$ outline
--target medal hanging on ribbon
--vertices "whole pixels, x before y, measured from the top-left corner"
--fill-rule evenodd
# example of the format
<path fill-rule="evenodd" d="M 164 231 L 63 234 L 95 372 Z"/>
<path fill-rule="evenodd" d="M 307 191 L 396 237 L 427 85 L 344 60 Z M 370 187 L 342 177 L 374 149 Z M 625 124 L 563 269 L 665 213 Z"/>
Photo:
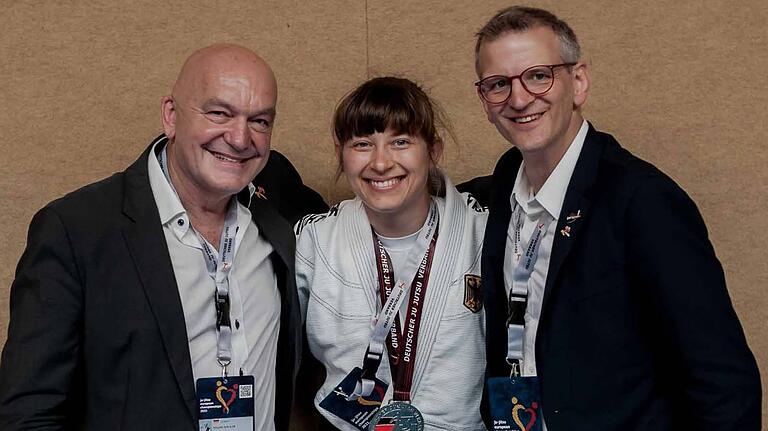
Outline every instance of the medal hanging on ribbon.
<path fill-rule="evenodd" d="M 437 239 L 437 233 L 435 233 L 412 281 L 408 307 L 405 316 L 405 324 L 401 324 L 399 316 L 395 316 L 395 323 L 391 326 L 386 340 L 389 354 L 389 360 L 393 381 L 393 398 L 390 404 L 382 407 L 371 421 L 370 430 L 380 431 L 391 430 L 423 430 L 423 417 L 416 407 L 410 404 L 412 386 L 419 332 L 425 296 Z M 374 232 L 374 238 L 377 248 L 377 266 L 379 277 L 379 290 L 382 303 L 384 304 L 393 291 L 391 260 L 381 242 Z"/>
<path fill-rule="evenodd" d="M 424 429 L 424 421 L 420 412 L 412 404 L 405 402 L 393 402 L 389 404 L 381 407 L 372 419 L 369 427 L 369 431 L 420 431 Z"/>
<path fill-rule="evenodd" d="M 437 206 L 432 202 L 427 219 L 418 233 L 416 243 L 407 256 L 399 278 L 395 279 L 388 254 L 372 229 L 379 279 L 377 290 L 381 293 L 382 307 L 376 318 L 370 340 L 364 356 L 362 368 L 355 368 L 320 404 L 321 408 L 361 430 L 373 429 L 386 431 L 423 429 L 423 419 L 419 411 L 409 403 L 421 311 L 436 242 L 439 217 Z M 411 312 L 417 304 L 411 331 L 404 335 L 409 348 L 407 356 L 410 366 L 397 368 L 398 364 L 405 353 L 392 345 L 392 336 L 396 346 L 403 337 L 400 328 L 398 313 L 406 296 L 410 296 Z M 395 384 L 394 403 L 379 408 L 389 385 L 375 377 L 385 351 L 385 342 L 389 343 L 387 350 L 395 356 L 389 358 Z M 398 420 L 403 424 L 410 423 L 414 417 L 418 426 L 395 427 Z M 409 285 L 401 280 L 414 280 Z M 408 295 L 409 287 L 414 290 Z"/>

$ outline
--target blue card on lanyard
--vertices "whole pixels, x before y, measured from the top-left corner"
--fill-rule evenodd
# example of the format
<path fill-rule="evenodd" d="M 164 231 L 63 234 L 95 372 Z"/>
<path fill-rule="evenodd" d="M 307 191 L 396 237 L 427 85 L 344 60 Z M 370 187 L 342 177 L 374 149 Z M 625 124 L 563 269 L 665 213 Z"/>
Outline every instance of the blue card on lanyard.
<path fill-rule="evenodd" d="M 254 382 L 254 376 L 234 376 L 232 377 L 203 378 L 197 379 L 197 396 L 199 412 L 199 431 L 206 431 L 225 430 L 232 431 L 253 431 L 254 425 L 254 400 L 253 396 Z"/>
<path fill-rule="evenodd" d="M 388 384 L 376 378 L 374 379 L 375 385 L 371 394 L 366 397 L 359 397 L 353 400 L 348 400 L 348 396 L 353 393 L 356 385 L 362 374 L 362 368 L 356 367 L 335 387 L 334 391 L 324 398 L 319 405 L 320 407 L 354 426 L 358 429 L 362 431 L 368 430 L 369 425 L 373 417 L 381 407 L 382 401 L 387 390 Z"/>
<path fill-rule="evenodd" d="M 487 387 L 493 430 L 520 431 L 542 431 L 542 424 L 540 413 L 539 382 L 537 377 L 495 377 L 487 379 Z"/>

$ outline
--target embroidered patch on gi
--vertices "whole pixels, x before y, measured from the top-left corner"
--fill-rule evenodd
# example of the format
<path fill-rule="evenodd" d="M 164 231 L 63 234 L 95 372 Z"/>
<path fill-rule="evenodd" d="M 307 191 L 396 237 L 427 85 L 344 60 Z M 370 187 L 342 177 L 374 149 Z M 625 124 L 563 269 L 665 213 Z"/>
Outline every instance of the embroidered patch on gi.
<path fill-rule="evenodd" d="M 308 225 L 325 219 L 329 217 L 336 216 L 338 215 L 339 203 L 330 208 L 328 212 L 324 213 L 316 214 L 310 214 L 306 215 L 302 218 L 296 224 L 294 228 L 294 232 L 296 236 L 300 235 L 301 231 Z"/>
<path fill-rule="evenodd" d="M 471 312 L 476 313 L 482 309 L 482 286 L 481 277 L 477 275 L 465 274 L 464 280 L 465 282 L 464 304 Z"/>
<path fill-rule="evenodd" d="M 471 208 L 477 212 L 486 212 L 488 208 L 482 205 L 481 205 L 479 201 L 471 194 L 467 194 L 466 202 L 467 206 Z"/>

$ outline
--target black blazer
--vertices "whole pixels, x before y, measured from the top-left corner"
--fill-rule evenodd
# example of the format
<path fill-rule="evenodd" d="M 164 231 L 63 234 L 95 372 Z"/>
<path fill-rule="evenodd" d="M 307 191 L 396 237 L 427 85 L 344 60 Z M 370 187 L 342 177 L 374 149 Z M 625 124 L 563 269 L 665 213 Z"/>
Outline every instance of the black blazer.
<path fill-rule="evenodd" d="M 148 148 L 128 170 L 87 186 L 47 205 L 34 216 L 29 231 L 26 250 L 21 258 L 11 290 L 9 331 L 0 366 L 0 425 L 1 429 L 186 430 L 197 429 L 196 398 L 182 305 L 147 172 Z M 323 211 L 326 205 L 317 193 L 303 185 L 296 171 L 282 155 L 273 151 L 266 167 L 253 183 L 262 187 L 267 199 L 253 197 L 250 208 L 254 221 L 275 250 L 272 257 L 282 301 L 280 330 L 277 350 L 276 429 L 287 431 L 302 338 L 300 313 L 294 278 L 294 239 L 291 222 L 305 213 Z"/>
<path fill-rule="evenodd" d="M 541 380 L 543 412 L 549 431 L 569 430 L 760 430 L 761 389 L 757 367 L 729 298 L 722 268 L 709 241 L 706 228 L 694 203 L 670 178 L 620 147 L 613 137 L 590 128 L 567 190 L 554 239 L 536 341 L 537 373 Z M 510 197 L 522 156 L 516 148 L 502 155 L 492 177 L 481 177 L 459 186 L 490 206 L 483 253 L 482 270 L 487 325 L 487 376 L 507 376 L 510 368 L 505 364 L 507 303 L 503 277 L 504 253 L 511 211 Z M 566 217 L 579 211 L 582 217 L 568 223 Z M 570 237 L 563 234 L 568 225 Z"/>

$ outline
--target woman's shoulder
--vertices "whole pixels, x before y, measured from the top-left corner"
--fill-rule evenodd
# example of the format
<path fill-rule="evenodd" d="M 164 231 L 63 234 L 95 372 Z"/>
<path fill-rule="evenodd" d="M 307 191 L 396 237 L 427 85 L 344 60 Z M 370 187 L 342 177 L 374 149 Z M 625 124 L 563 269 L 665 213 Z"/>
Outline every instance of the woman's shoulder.
<path fill-rule="evenodd" d="M 327 212 L 314 214 L 309 214 L 301 218 L 294 226 L 294 232 L 297 238 L 301 237 L 311 231 L 316 233 L 321 232 L 329 232 L 340 227 L 346 218 L 345 216 L 352 211 L 355 206 L 355 199 L 342 201 L 332 206 Z"/>
<path fill-rule="evenodd" d="M 468 213 L 469 215 L 482 218 L 487 216 L 488 208 L 481 203 L 471 192 L 461 192 L 455 187 L 451 187 L 446 190 L 445 202 L 451 206 L 453 211 L 462 211 Z"/>
<path fill-rule="evenodd" d="M 475 195 L 476 190 L 472 188 L 464 188 L 460 185 L 456 186 L 448 176 L 443 172 L 443 177 L 444 197 L 447 202 L 450 202 L 454 210 L 460 210 L 470 212 L 483 218 L 487 212 L 487 206 L 483 205 L 482 199 L 479 200 Z"/>

